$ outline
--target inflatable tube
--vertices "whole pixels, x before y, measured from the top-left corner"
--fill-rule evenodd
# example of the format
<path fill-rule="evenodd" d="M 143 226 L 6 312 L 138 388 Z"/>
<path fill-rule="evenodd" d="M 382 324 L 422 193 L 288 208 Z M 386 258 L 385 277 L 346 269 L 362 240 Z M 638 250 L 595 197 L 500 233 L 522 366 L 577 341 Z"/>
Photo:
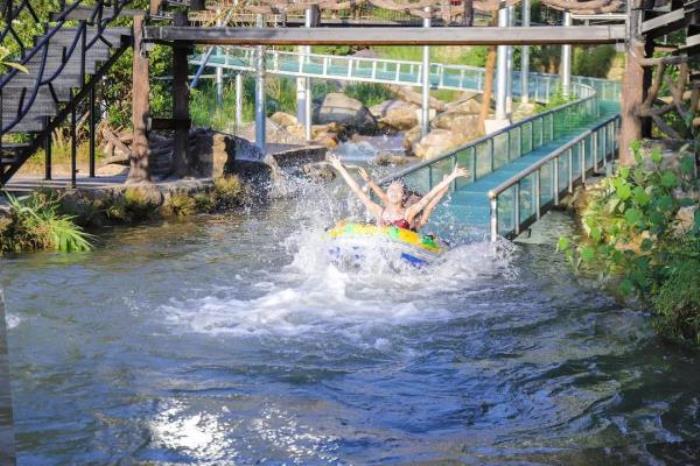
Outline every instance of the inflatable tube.
<path fill-rule="evenodd" d="M 340 262 L 349 260 L 353 262 L 362 260 L 364 250 L 368 247 L 378 245 L 387 246 L 382 249 L 389 259 L 398 258 L 414 266 L 422 266 L 428 264 L 442 253 L 444 249 L 443 245 L 431 235 L 426 235 L 393 226 L 381 227 L 375 225 L 349 222 L 339 222 L 336 226 L 328 230 L 327 235 L 332 241 L 333 246 L 329 252 L 332 258 Z"/>

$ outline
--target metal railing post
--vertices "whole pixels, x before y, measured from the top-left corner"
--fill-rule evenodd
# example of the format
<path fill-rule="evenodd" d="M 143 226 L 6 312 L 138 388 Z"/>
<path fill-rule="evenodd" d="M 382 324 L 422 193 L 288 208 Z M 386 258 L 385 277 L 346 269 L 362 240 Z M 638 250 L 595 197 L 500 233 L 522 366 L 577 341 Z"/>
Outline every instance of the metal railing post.
<path fill-rule="evenodd" d="M 493 242 L 497 241 L 498 237 L 498 197 L 495 197 L 490 200 L 490 219 L 491 241 Z"/>
<path fill-rule="evenodd" d="M 586 170 L 585 151 L 585 146 L 583 147 L 579 147 L 579 161 L 581 173 L 582 184 L 586 185 L 586 174 L 587 168 Z"/>
<path fill-rule="evenodd" d="M 568 148 L 568 190 L 569 194 L 573 194 L 573 147 Z"/>
<path fill-rule="evenodd" d="M 520 196 L 520 185 L 518 181 L 514 185 L 514 206 L 513 210 L 514 222 L 514 231 L 516 235 L 520 235 L 520 204 L 519 200 Z"/>
<path fill-rule="evenodd" d="M 541 214 L 541 167 L 534 172 L 535 176 L 534 191 L 535 191 L 534 195 L 535 199 L 535 209 L 536 219 L 540 220 Z"/>
<path fill-rule="evenodd" d="M 559 206 L 559 197 L 560 189 L 559 172 L 560 158 L 558 155 L 554 160 L 553 167 L 554 171 L 553 176 L 553 201 L 555 206 Z"/>

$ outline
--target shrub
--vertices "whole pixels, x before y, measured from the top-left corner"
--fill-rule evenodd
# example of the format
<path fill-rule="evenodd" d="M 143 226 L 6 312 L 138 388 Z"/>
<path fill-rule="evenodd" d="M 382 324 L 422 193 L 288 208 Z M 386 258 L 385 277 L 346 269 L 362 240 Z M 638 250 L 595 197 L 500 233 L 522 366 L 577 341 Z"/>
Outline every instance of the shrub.
<path fill-rule="evenodd" d="M 197 204 L 194 198 L 185 193 L 175 193 L 168 198 L 162 207 L 161 210 L 164 216 L 186 217 L 194 214 L 197 210 Z"/>
<path fill-rule="evenodd" d="M 240 180 L 237 176 L 228 176 L 224 177 L 221 177 L 214 180 L 214 195 L 216 200 L 216 204 L 220 207 L 227 207 L 237 205 L 241 203 L 244 192 L 243 186 Z"/>
<path fill-rule="evenodd" d="M 0 230 L 0 252 L 18 252 L 23 250 L 40 249 L 52 249 L 63 252 L 86 251 L 91 249 L 90 241 L 91 237 L 72 221 L 74 217 L 59 213 L 60 201 L 59 196 L 42 192 L 38 192 L 30 194 L 26 199 L 20 200 L 9 194 L 5 194 L 10 204 L 10 219 L 3 221 L 4 225 Z"/>
<path fill-rule="evenodd" d="M 602 181 L 600 189 L 592 194 L 590 201 L 581 213 L 582 237 L 560 238 L 558 248 L 564 252 L 576 268 L 600 272 L 601 277 L 610 283 L 616 283 L 620 292 L 625 296 L 635 295 L 652 304 L 656 312 L 656 325 L 663 335 L 683 341 L 693 341 L 700 344 L 700 296 L 697 277 L 691 277 L 693 271 L 697 272 L 700 261 L 700 210 L 695 211 L 694 227 L 684 233 L 678 231 L 676 217 L 680 207 L 697 205 L 697 201 L 683 194 L 696 188 L 697 181 L 692 178 L 695 163 L 693 154 L 681 157 L 677 171 L 662 168 L 663 157 L 659 149 L 652 151 L 648 161 L 641 155 L 640 144 L 632 147 L 637 164 L 633 167 L 623 167 L 613 176 Z"/>

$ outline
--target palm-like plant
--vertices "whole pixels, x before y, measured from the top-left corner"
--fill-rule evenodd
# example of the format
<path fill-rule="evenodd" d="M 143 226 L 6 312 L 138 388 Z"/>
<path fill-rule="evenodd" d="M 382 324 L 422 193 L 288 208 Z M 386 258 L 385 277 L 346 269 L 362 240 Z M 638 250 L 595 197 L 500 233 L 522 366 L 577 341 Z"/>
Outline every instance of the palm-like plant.
<path fill-rule="evenodd" d="M 7 58 L 10 54 L 10 49 L 4 46 L 0 46 L 0 70 L 4 70 L 6 68 L 11 68 L 16 69 L 24 73 L 28 73 L 28 69 L 23 65 L 19 63 L 8 61 Z"/>

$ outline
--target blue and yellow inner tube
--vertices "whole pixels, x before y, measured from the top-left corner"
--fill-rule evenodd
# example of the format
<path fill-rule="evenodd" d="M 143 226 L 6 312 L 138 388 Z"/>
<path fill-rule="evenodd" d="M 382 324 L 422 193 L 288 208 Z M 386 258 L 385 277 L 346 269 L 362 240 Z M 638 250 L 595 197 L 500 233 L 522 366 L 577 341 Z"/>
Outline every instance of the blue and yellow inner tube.
<path fill-rule="evenodd" d="M 443 245 L 431 235 L 427 235 L 393 226 L 382 227 L 371 224 L 358 223 L 341 221 L 327 232 L 330 239 L 337 240 L 368 239 L 375 238 L 381 241 L 388 241 L 398 246 L 400 258 L 413 265 L 425 265 L 432 259 L 440 255 L 444 250 Z"/>

